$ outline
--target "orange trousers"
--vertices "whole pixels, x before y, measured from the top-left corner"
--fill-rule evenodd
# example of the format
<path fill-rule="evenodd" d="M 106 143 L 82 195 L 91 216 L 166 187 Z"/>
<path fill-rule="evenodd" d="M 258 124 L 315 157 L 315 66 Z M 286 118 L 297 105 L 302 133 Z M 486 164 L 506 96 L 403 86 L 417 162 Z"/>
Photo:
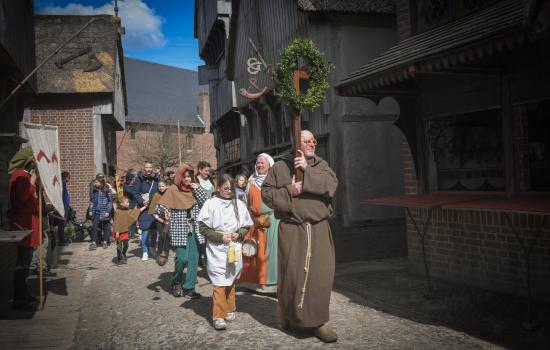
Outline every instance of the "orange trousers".
<path fill-rule="evenodd" d="M 213 318 L 226 318 L 228 313 L 236 311 L 235 294 L 235 284 L 229 286 L 213 286 Z"/>

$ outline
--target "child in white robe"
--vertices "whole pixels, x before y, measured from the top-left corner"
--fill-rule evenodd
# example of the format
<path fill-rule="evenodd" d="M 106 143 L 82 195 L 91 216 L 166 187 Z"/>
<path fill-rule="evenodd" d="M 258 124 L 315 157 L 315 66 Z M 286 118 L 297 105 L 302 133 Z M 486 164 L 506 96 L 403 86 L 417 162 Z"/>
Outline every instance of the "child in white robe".
<path fill-rule="evenodd" d="M 235 282 L 238 278 L 242 269 L 242 255 L 241 242 L 242 238 L 253 224 L 245 203 L 235 198 L 233 179 L 228 174 L 220 177 L 216 194 L 204 203 L 198 217 L 200 233 L 207 238 L 207 272 L 213 286 L 213 325 L 216 330 L 226 329 L 226 321 L 233 321 L 236 315 L 235 292 Z M 229 254 L 231 259 L 227 259 Z"/>

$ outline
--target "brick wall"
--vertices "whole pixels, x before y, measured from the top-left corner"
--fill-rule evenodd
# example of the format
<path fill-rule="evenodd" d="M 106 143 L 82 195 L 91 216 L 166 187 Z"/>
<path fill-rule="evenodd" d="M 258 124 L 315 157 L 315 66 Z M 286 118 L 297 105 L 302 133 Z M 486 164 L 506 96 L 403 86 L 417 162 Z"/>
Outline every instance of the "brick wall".
<path fill-rule="evenodd" d="M 397 0 L 396 6 L 397 18 L 397 25 L 398 41 L 400 42 L 407 38 L 411 36 L 411 31 L 410 8 L 410 0 Z"/>
<path fill-rule="evenodd" d="M 139 151 L 146 145 L 154 146 L 161 143 L 161 140 L 164 135 L 164 131 L 160 130 L 157 131 L 145 128 L 142 128 L 135 131 L 133 139 L 130 132 L 122 131 L 117 132 L 117 143 L 118 147 L 117 158 L 117 174 L 122 175 L 129 169 L 140 170 L 146 157 L 155 161 L 155 154 L 161 152 L 154 150 L 147 153 L 147 157 L 142 155 L 146 152 Z M 193 134 L 191 150 L 189 152 L 186 146 L 186 134 L 182 132 L 181 136 L 182 146 L 182 157 L 183 161 L 191 165 L 195 166 L 198 161 L 207 159 L 214 168 L 216 166 L 216 162 L 214 144 L 214 139 L 212 134 Z M 177 127 L 172 127 L 169 136 L 170 152 L 178 156 L 178 151 L 177 147 L 178 141 Z M 132 125 L 128 122 L 127 125 Z"/>
<path fill-rule="evenodd" d="M 524 255 L 518 242 L 506 221 L 502 213 L 475 211 L 447 210 L 435 210 L 433 214 L 433 223 L 426 237 L 426 248 L 431 274 L 435 277 L 453 281 L 475 285 L 493 290 L 522 295 L 526 293 L 525 285 L 526 281 Z M 533 295 L 537 298 L 550 301 L 550 229 L 545 229 L 535 245 L 531 257 L 531 276 Z M 513 223 L 519 230 L 520 237 L 529 243 L 535 232 L 535 226 L 542 219 L 531 215 L 514 213 L 511 217 Z M 420 242 L 410 221 L 407 228 L 409 234 L 408 241 L 409 260 L 414 271 L 422 273 L 423 269 Z M 414 210 L 414 216 L 421 220 L 427 217 L 427 210 Z"/>
<path fill-rule="evenodd" d="M 71 177 L 68 186 L 71 197 L 71 205 L 77 212 L 78 220 L 83 220 L 89 203 L 89 184 L 95 175 L 94 170 L 94 138 L 92 106 L 83 106 L 81 107 L 52 107 L 44 108 L 36 107 L 31 110 L 31 122 L 36 123 L 42 122 L 44 124 L 59 126 L 59 134 L 61 169 L 63 171 L 70 171 Z"/>
<path fill-rule="evenodd" d="M 435 210 L 432 215 L 432 223 L 425 239 L 426 249 L 430 272 L 433 277 L 477 286 L 498 291 L 525 296 L 526 290 L 525 262 L 521 247 L 506 221 L 502 213 L 492 212 L 457 210 Z M 533 296 L 539 299 L 550 301 L 550 229 L 548 224 L 534 246 L 531 258 L 531 279 Z M 424 268 L 420 240 L 412 223 L 407 216 L 407 238 L 409 262 L 413 272 L 423 274 Z M 511 218 L 514 225 L 518 228 L 520 237 L 530 243 L 541 217 L 524 214 L 512 214 Z M 405 188 L 407 194 L 416 194 L 417 185 L 414 166 L 408 145 L 404 141 Z M 411 209 L 412 216 L 421 227 L 429 212 L 425 209 Z"/>
<path fill-rule="evenodd" d="M 411 195 L 413 194 L 417 194 L 417 187 L 415 167 L 413 157 L 407 142 L 405 138 L 403 138 L 403 151 L 404 173 L 404 180 L 405 194 Z"/>
<path fill-rule="evenodd" d="M 198 161 L 204 160 L 208 161 L 214 169 L 217 165 L 216 156 L 214 145 L 214 136 L 210 132 L 210 111 L 208 93 L 199 93 L 197 105 L 199 114 L 205 125 L 205 132 L 202 134 L 194 134 L 192 138 L 192 145 L 189 151 L 186 146 L 186 134 L 181 127 L 182 157 L 183 161 L 195 167 Z M 116 137 L 118 150 L 117 155 L 117 174 L 123 175 L 130 168 L 137 170 L 141 169 L 144 159 L 136 151 L 140 146 L 138 145 L 159 143 L 164 131 L 158 130 L 156 131 L 151 128 L 142 128 L 137 130 L 133 139 L 128 127 L 132 126 L 132 122 L 127 122 L 127 130 L 118 132 Z M 169 144 L 174 146 L 173 152 L 178 152 L 177 148 L 178 142 L 177 127 L 172 127 L 171 131 Z"/>

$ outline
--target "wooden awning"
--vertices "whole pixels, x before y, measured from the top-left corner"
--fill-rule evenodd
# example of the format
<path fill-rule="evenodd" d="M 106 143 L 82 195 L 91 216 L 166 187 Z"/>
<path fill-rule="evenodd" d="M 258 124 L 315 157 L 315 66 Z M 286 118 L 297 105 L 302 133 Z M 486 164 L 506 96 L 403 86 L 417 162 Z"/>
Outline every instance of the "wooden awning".
<path fill-rule="evenodd" d="M 486 56 L 501 53 L 506 50 L 510 50 L 524 43 L 529 29 L 529 0 L 505 0 L 483 10 L 449 23 L 410 37 L 404 40 L 367 64 L 351 74 L 336 85 L 337 94 L 344 96 L 364 96 L 370 93 L 376 94 L 376 90 L 407 81 L 419 73 L 453 69 L 463 65 L 471 64 Z"/>

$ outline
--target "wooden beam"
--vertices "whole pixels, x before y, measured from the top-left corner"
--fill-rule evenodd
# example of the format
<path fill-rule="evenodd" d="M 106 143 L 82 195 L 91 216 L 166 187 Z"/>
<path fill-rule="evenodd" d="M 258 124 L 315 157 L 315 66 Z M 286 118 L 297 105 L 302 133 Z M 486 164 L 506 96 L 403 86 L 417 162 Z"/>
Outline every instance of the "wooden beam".
<path fill-rule="evenodd" d="M 416 170 L 417 176 L 417 194 L 423 194 L 428 191 L 427 184 L 428 163 L 427 160 L 426 141 L 425 128 L 423 114 L 423 101 L 424 97 L 423 94 L 419 94 L 416 100 L 416 124 L 417 146 L 417 159 L 418 161 Z M 417 83 L 420 85 L 422 77 L 418 77 Z"/>
<path fill-rule="evenodd" d="M 504 163 L 506 190 L 506 196 L 511 197 L 516 196 L 518 192 L 518 179 L 516 175 L 517 161 L 518 157 L 516 128 L 517 124 L 517 119 L 513 111 L 510 88 L 510 78 L 507 76 L 503 76 L 501 81 L 502 97 L 502 133 L 503 141 Z"/>
<path fill-rule="evenodd" d="M 418 95 L 418 91 L 414 89 L 409 90 L 405 89 L 397 90 L 389 89 L 385 89 L 387 90 L 360 90 L 357 94 L 352 96 L 364 97 L 385 96 L 414 96 Z"/>
<path fill-rule="evenodd" d="M 503 70 L 501 67 L 491 66 L 486 67 L 482 66 L 467 66 L 463 67 L 457 67 L 444 69 L 433 71 L 426 69 L 418 70 L 416 74 L 433 75 L 468 75 L 491 76 L 502 76 Z"/>
<path fill-rule="evenodd" d="M 292 132 L 293 132 L 294 152 L 294 157 L 300 156 L 299 152 L 301 141 L 301 110 L 296 110 L 294 118 Z M 293 72 L 293 88 L 299 96 L 301 94 L 300 87 L 300 80 L 303 79 L 308 80 L 310 76 L 309 71 L 303 70 L 297 70 Z M 299 169 L 296 169 L 295 174 L 295 181 L 299 182 L 303 180 L 303 170 Z"/>

